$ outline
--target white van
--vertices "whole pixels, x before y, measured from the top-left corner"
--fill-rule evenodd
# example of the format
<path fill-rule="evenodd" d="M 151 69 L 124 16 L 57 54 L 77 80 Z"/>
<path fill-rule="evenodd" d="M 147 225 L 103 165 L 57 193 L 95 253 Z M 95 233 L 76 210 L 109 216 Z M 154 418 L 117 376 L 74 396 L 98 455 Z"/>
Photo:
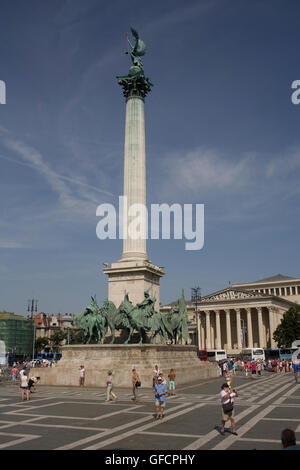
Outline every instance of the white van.
<path fill-rule="evenodd" d="M 265 360 L 265 353 L 263 349 L 261 348 L 247 348 L 242 350 L 241 355 L 243 360 L 251 360 L 249 361 L 256 360 Z"/>
<path fill-rule="evenodd" d="M 207 351 L 208 361 L 212 362 L 217 361 L 217 362 L 224 359 L 227 359 L 227 354 L 225 350 L 209 350 Z"/>

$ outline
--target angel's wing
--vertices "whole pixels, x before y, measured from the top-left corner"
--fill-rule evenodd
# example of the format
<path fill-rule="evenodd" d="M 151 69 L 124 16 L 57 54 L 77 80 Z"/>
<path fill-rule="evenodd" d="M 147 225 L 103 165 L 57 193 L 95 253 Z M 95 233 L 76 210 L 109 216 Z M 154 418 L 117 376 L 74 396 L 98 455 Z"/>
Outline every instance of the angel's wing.
<path fill-rule="evenodd" d="M 133 53 L 134 52 L 137 56 L 142 56 L 144 55 L 146 51 L 146 47 L 145 43 L 141 40 L 139 39 L 139 35 L 137 31 L 131 27 L 131 31 L 133 36 L 135 39 L 136 42 Z"/>

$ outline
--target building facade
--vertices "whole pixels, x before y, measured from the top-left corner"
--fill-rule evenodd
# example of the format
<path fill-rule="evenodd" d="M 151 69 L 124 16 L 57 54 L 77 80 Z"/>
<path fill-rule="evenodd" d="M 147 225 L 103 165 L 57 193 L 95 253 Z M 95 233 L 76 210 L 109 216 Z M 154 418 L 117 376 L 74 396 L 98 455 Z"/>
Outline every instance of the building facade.
<path fill-rule="evenodd" d="M 73 323 L 73 314 L 68 314 L 70 313 L 64 314 L 59 313 L 57 314 L 49 314 L 42 312 L 35 315 L 36 338 L 44 337 L 49 338 L 56 332 L 61 330 L 68 333 L 72 330 L 77 331 Z"/>
<path fill-rule="evenodd" d="M 279 275 L 274 277 L 251 283 L 235 285 L 203 297 L 197 306 L 191 302 L 187 302 L 187 307 L 189 319 L 189 330 L 192 344 L 197 345 L 199 349 L 224 349 L 230 354 L 239 354 L 243 348 L 255 347 L 268 348 L 273 348 L 277 346 L 273 338 L 273 334 L 287 310 L 300 303 L 300 279 Z M 173 304 L 161 307 L 162 312 L 166 313 L 171 309 Z"/>

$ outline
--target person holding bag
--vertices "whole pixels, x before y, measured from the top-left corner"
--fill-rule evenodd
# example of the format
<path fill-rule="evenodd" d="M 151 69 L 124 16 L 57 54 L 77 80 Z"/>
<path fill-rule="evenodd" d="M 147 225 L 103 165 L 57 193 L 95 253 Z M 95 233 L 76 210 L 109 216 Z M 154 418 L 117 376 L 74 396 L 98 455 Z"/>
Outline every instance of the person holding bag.
<path fill-rule="evenodd" d="M 221 398 L 222 412 L 222 417 L 221 434 L 224 435 L 225 433 L 225 424 L 227 420 L 231 420 L 232 434 L 237 435 L 235 431 L 234 410 L 234 398 L 238 396 L 237 391 L 229 387 L 227 383 L 224 383 L 221 388 L 221 392 L 220 394 Z"/>

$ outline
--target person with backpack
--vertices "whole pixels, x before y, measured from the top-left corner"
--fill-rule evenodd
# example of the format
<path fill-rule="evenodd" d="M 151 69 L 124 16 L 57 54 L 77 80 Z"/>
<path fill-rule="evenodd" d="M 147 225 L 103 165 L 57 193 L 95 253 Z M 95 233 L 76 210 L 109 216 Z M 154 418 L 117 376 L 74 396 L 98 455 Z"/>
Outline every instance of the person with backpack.
<path fill-rule="evenodd" d="M 227 383 L 224 383 L 221 388 L 221 392 L 220 394 L 222 410 L 221 429 L 221 435 L 225 435 L 225 424 L 229 419 L 231 422 L 232 434 L 237 435 L 235 431 L 234 408 L 234 398 L 238 396 L 237 391 L 229 387 Z"/>

